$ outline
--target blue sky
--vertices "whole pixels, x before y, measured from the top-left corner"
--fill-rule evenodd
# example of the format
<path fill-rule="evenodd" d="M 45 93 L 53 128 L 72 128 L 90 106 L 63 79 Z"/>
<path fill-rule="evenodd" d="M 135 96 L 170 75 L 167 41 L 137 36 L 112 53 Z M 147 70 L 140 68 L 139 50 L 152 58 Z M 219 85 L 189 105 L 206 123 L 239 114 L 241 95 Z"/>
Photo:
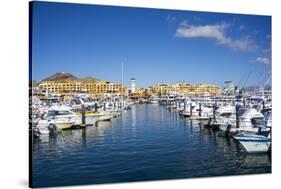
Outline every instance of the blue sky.
<path fill-rule="evenodd" d="M 114 82 L 121 82 L 121 63 L 124 63 L 124 84 L 129 86 L 129 80 L 132 76 L 136 78 L 137 87 L 146 87 L 153 84 L 165 82 L 172 84 L 181 81 L 190 82 L 194 84 L 199 83 L 215 84 L 223 86 L 225 80 L 232 80 L 238 84 L 243 85 L 247 77 L 249 78 L 245 85 L 262 84 L 271 73 L 271 16 L 261 16 L 184 11 L 134 8 L 60 3 L 35 2 L 33 10 L 32 59 L 32 79 L 41 80 L 57 72 L 69 72 L 79 77 L 90 76 Z"/>

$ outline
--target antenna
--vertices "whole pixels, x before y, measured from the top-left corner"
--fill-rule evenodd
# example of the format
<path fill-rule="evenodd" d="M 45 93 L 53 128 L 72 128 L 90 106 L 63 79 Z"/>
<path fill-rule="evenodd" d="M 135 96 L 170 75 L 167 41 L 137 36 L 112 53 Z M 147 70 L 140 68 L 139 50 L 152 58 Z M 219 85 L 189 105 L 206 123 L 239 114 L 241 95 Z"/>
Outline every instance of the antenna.
<path fill-rule="evenodd" d="M 122 86 L 123 84 L 123 62 L 121 62 L 121 68 L 122 72 L 121 70 L 122 74 L 121 72 L 122 76 Z"/>

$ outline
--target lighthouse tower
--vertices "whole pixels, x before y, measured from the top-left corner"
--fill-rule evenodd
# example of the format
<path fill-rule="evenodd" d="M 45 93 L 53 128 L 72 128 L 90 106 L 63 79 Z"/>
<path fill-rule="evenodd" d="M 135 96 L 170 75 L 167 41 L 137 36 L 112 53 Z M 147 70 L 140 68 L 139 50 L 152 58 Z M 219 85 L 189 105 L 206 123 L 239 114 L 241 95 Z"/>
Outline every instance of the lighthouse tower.
<path fill-rule="evenodd" d="M 132 78 L 130 79 L 131 83 L 131 93 L 135 93 L 136 87 L 136 79 L 134 78 Z"/>

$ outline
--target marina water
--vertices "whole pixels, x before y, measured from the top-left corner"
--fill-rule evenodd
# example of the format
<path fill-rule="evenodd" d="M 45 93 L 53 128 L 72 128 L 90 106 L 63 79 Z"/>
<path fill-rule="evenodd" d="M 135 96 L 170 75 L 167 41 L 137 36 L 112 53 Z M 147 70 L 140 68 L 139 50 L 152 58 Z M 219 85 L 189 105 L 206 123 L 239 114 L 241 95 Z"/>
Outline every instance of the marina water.
<path fill-rule="evenodd" d="M 241 145 L 230 138 L 226 138 L 217 131 L 206 128 L 198 123 L 192 122 L 186 118 L 181 117 L 176 111 L 168 111 L 165 106 L 149 104 L 139 104 L 132 106 L 131 110 L 123 112 L 121 116 L 113 119 L 110 121 L 99 122 L 97 126 L 91 126 L 84 129 L 71 130 L 67 130 L 55 135 L 45 135 L 33 141 L 33 187 L 55 186 L 89 184 L 108 183 L 149 180 L 174 179 L 201 177 L 235 175 L 265 173 L 271 173 L 271 160 L 268 154 L 256 154 L 248 155 Z"/>

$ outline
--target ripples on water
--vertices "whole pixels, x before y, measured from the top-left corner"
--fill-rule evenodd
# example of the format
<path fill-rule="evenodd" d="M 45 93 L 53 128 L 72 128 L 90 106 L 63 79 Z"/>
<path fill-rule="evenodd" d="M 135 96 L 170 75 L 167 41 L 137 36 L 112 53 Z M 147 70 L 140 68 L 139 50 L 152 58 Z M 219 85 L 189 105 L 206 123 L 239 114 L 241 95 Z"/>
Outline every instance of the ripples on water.
<path fill-rule="evenodd" d="M 121 117 L 115 118 L 110 122 L 100 122 L 97 127 L 93 126 L 82 130 L 68 130 L 54 136 L 42 136 L 33 142 L 33 187 L 106 183 L 150 180 L 173 179 L 199 177 L 231 175 L 265 173 L 271 173 L 271 164 L 269 155 L 247 155 L 244 149 L 237 143 L 230 138 L 219 137 L 217 132 L 199 125 L 201 123 L 195 123 L 179 116 L 178 112 L 170 112 L 163 106 L 143 104 L 133 106 L 131 110 L 124 112 Z"/>

